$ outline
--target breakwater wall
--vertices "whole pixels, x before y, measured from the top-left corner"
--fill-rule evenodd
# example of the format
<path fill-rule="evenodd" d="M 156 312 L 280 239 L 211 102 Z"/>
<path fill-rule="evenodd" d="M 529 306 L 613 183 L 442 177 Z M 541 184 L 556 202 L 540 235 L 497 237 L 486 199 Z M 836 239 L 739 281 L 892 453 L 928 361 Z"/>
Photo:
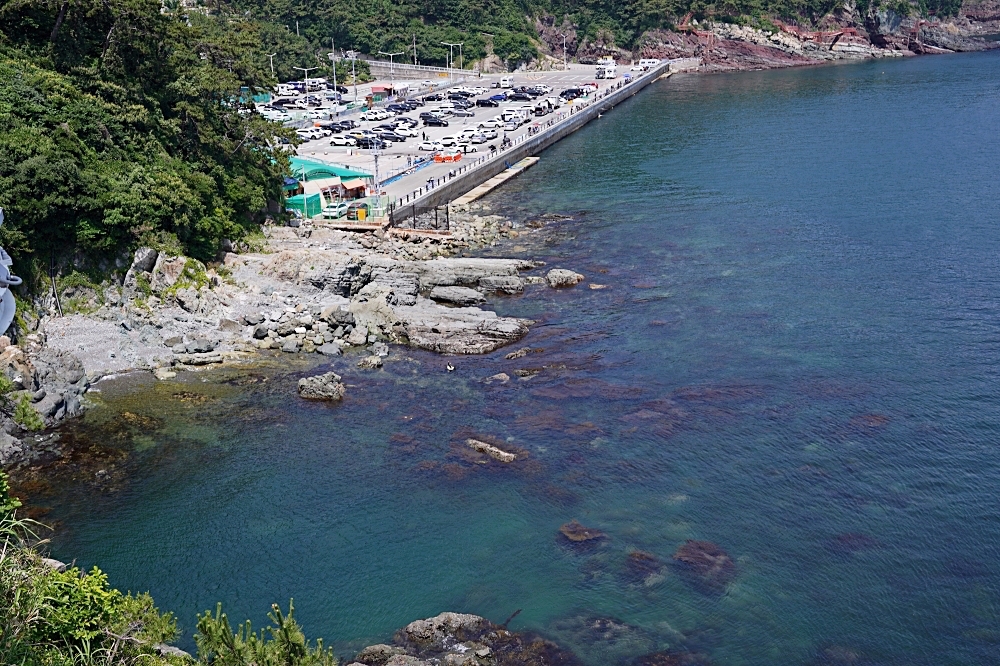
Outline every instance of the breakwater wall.
<path fill-rule="evenodd" d="M 480 162 L 463 167 L 459 166 L 453 177 L 430 189 L 421 188 L 416 193 L 396 200 L 391 218 L 394 226 L 423 210 L 447 204 L 495 176 L 523 158 L 537 155 L 563 138 L 576 131 L 600 115 L 633 96 L 661 77 L 671 73 L 671 61 L 666 61 L 629 83 L 625 83 L 605 96 L 593 100 L 581 108 L 575 108 L 569 116 L 533 135 L 529 136 L 493 157 L 485 158 Z"/>

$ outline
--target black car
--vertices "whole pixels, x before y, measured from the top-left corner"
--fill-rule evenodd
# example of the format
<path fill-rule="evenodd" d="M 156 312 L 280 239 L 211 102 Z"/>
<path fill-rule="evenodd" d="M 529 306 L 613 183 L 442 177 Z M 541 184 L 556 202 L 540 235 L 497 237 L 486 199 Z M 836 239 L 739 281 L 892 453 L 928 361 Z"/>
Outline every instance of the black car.
<path fill-rule="evenodd" d="M 529 94 L 524 92 L 514 92 L 509 98 L 509 100 L 514 101 L 533 101 L 534 98 Z"/>
<path fill-rule="evenodd" d="M 418 121 L 412 118 L 406 117 L 399 117 L 394 120 L 397 124 L 404 124 L 411 128 L 417 127 L 419 125 Z"/>
<path fill-rule="evenodd" d="M 411 110 L 408 106 L 396 103 L 385 106 L 386 110 L 394 113 L 399 114 L 405 113 Z"/>
<path fill-rule="evenodd" d="M 393 131 L 382 131 L 377 133 L 378 137 L 384 141 L 395 142 L 406 142 L 406 137 Z"/>
<path fill-rule="evenodd" d="M 338 84 L 335 88 L 335 92 L 337 92 L 343 94 L 347 94 L 348 92 L 348 88 L 344 86 Z"/>
<path fill-rule="evenodd" d="M 357 122 L 353 120 L 349 119 L 341 120 L 339 122 L 345 130 L 354 129 L 359 126 Z"/>
<path fill-rule="evenodd" d="M 428 95 L 422 98 L 424 102 L 436 102 L 444 100 L 444 96 L 438 93 L 433 93 L 435 94 Z"/>
<path fill-rule="evenodd" d="M 573 88 L 562 91 L 559 95 L 560 97 L 566 100 L 575 99 L 583 95 L 583 90 L 576 88 Z"/>
<path fill-rule="evenodd" d="M 415 108 L 417 107 L 424 106 L 425 102 L 420 99 L 415 98 L 406 100 L 406 103 L 411 105 Z"/>
<path fill-rule="evenodd" d="M 385 149 L 388 145 L 386 141 L 380 138 L 364 137 L 358 137 L 356 140 L 356 144 L 358 148 L 369 149 Z"/>
<path fill-rule="evenodd" d="M 481 98 L 476 100 L 476 107 L 500 107 L 500 102 L 491 98 Z"/>
<path fill-rule="evenodd" d="M 467 100 L 452 100 L 450 103 L 456 108 L 463 109 L 467 109 L 471 108 L 475 105 Z"/>
<path fill-rule="evenodd" d="M 383 123 L 372 128 L 373 131 L 377 132 L 384 131 L 388 131 L 390 132 L 395 131 L 395 124 Z"/>
<path fill-rule="evenodd" d="M 448 121 L 436 116 L 429 114 L 429 117 L 423 119 L 424 126 L 448 127 L 449 125 Z"/>

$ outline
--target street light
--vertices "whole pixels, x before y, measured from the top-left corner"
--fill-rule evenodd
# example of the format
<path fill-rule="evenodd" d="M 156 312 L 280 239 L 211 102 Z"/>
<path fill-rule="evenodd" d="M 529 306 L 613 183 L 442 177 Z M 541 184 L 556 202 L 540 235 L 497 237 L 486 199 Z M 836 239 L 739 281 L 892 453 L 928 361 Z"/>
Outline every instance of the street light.
<path fill-rule="evenodd" d="M 562 36 L 563 38 L 563 49 L 564 71 L 568 70 L 567 69 L 567 63 L 566 40 L 566 35 L 564 32 Z"/>
<path fill-rule="evenodd" d="M 355 67 L 356 63 L 357 55 L 356 51 L 350 50 L 352 51 L 346 51 L 344 56 L 352 61 L 352 76 L 354 91 L 354 101 L 356 105 L 358 100 L 357 81 Z"/>
<path fill-rule="evenodd" d="M 313 70 L 318 69 L 318 67 L 308 68 L 297 67 L 293 67 L 293 69 L 304 71 L 305 81 L 305 91 L 308 96 L 309 90 L 309 83 L 308 72 Z"/>
<path fill-rule="evenodd" d="M 269 54 L 267 57 L 269 58 L 272 77 L 275 75 L 273 61 L 273 57 L 278 54 L 276 53 L 272 53 L 274 54 Z"/>
<path fill-rule="evenodd" d="M 451 82 L 453 73 L 454 63 L 453 48 L 462 44 L 458 43 L 439 42 L 443 45 L 449 46 L 449 58 L 451 62 L 449 69 L 449 82 Z"/>
<path fill-rule="evenodd" d="M 394 92 L 394 72 L 393 57 L 406 54 L 403 52 L 389 53 L 380 51 L 379 50 L 378 54 L 388 56 L 390 57 L 390 72 L 391 82 Z"/>

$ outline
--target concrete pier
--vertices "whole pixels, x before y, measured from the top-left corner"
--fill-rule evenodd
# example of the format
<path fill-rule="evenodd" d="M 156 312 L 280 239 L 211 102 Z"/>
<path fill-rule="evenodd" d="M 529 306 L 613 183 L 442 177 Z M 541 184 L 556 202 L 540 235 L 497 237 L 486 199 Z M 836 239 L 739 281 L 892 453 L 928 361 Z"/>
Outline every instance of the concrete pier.
<path fill-rule="evenodd" d="M 392 225 L 397 225 L 417 212 L 450 203 L 510 168 L 524 158 L 535 156 L 558 141 L 581 128 L 595 118 L 636 94 L 653 82 L 672 73 L 672 61 L 665 61 L 627 83 L 620 81 L 621 87 L 611 90 L 602 96 L 571 107 L 571 113 L 535 134 L 519 137 L 520 141 L 506 149 L 467 165 L 457 165 L 453 177 L 431 189 L 421 188 L 408 194 L 393 197 Z M 540 122 L 549 122 L 543 118 Z"/>

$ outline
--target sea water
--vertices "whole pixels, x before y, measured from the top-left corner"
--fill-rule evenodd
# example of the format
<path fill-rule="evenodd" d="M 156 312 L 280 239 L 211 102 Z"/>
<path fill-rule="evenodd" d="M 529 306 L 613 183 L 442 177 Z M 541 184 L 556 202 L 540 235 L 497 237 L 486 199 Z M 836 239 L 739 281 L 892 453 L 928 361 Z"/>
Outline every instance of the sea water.
<path fill-rule="evenodd" d="M 566 291 L 531 285 L 523 296 L 491 298 L 497 312 L 536 320 L 523 343 L 483 357 L 448 358 L 399 348 L 381 372 L 358 372 L 351 356 L 331 362 L 349 385 L 343 404 L 313 404 L 296 398 L 295 380 L 308 370 L 280 359 L 255 370 L 104 386 L 100 405 L 67 432 L 110 457 L 104 476 L 62 482 L 36 498 L 51 508 L 54 557 L 102 567 L 119 588 L 152 592 L 161 608 L 177 614 L 189 648 L 196 615 L 221 601 L 232 618 L 262 622 L 271 603 L 295 599 L 296 614 L 310 636 L 323 636 L 346 656 L 414 620 L 449 610 L 481 614 L 499 623 L 520 608 L 511 628 L 541 632 L 592 664 L 618 664 L 661 649 L 699 652 L 718 664 L 994 664 L 1000 662 L 1000 178 L 1000 55 L 970 54 L 757 73 L 677 76 L 658 83 L 542 154 L 540 163 L 485 201 L 532 231 L 490 250 L 497 256 L 523 256 L 584 273 L 587 282 Z M 687 539 L 712 541 L 732 558 L 736 575 L 725 587 L 706 589 L 671 559 Z M 491 437 L 523 455 L 511 466 L 471 460 L 465 438 Z M 590 548 L 571 548 L 557 529 L 573 519 L 608 536 Z M 628 564 L 636 550 L 659 561 L 638 573 Z M 509 361 L 504 355 L 523 345 L 534 352 Z M 482 381 L 501 371 L 511 376 L 507 383 Z"/>

